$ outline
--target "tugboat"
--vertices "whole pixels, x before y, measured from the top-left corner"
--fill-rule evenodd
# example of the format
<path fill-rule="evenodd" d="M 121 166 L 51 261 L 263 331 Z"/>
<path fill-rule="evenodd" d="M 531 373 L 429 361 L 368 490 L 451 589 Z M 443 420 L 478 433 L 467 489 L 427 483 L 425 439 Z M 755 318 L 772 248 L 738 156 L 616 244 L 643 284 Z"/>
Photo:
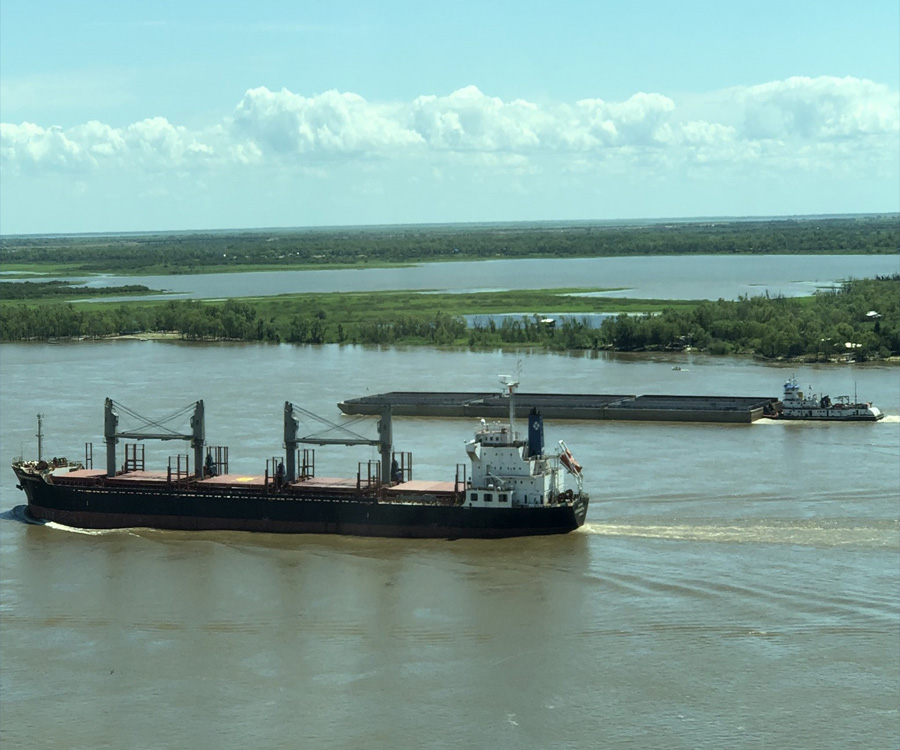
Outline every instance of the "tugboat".
<path fill-rule="evenodd" d="M 794 377 L 785 382 L 780 410 L 773 415 L 775 418 L 796 420 L 862 421 L 879 421 L 885 416 L 879 409 L 868 402 L 860 403 L 851 403 L 848 396 L 837 397 L 834 403 L 828 395 L 818 396 L 814 394 L 804 395 Z"/>
<path fill-rule="evenodd" d="M 299 437 L 294 405 L 284 403 L 284 456 L 268 459 L 264 476 L 228 474 L 228 448 L 205 445 L 203 401 L 195 403 L 189 434 L 159 430 L 168 420 L 147 420 L 147 431 L 119 431 L 117 408 L 127 409 L 107 398 L 105 412 L 106 470 L 92 468 L 92 448 L 86 449 L 85 464 L 58 458 L 36 461 L 17 460 L 11 465 L 27 498 L 27 514 L 32 518 L 80 528 L 102 529 L 138 527 L 186 530 L 237 530 L 288 533 L 325 533 L 387 537 L 488 538 L 567 533 L 584 524 L 590 497 L 583 491 L 582 468 L 561 440 L 559 453 L 545 451 L 542 416 L 535 410 L 529 415 L 527 441 L 515 431 L 514 394 L 518 382 L 508 377 L 504 382 L 509 400 L 509 424 L 481 422 L 466 447 L 471 467 L 458 463 L 453 481 L 413 480 L 411 454 L 393 452 L 390 407 L 386 407 L 378 424 L 377 440 L 354 435 L 345 438 Z M 358 464 L 355 478 L 315 477 L 315 451 L 298 444 L 370 444 L 379 448 L 381 459 Z M 190 441 L 194 455 L 195 474 L 189 468 L 190 455 L 171 457 L 166 471 L 145 471 L 143 445 L 125 444 L 125 465 L 118 467 L 115 446 L 120 438 Z M 574 479 L 575 489 L 565 487 L 567 475 Z M 340 424 L 330 426 L 348 434 Z"/>

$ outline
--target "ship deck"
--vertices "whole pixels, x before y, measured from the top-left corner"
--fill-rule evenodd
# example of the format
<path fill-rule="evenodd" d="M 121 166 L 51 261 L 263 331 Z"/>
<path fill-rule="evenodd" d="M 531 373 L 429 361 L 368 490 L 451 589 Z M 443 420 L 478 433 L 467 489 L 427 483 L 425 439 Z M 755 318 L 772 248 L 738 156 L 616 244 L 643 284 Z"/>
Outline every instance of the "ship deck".
<path fill-rule="evenodd" d="M 157 487 L 176 480 L 166 471 L 141 470 L 124 472 L 108 478 L 104 469 L 78 469 L 54 476 L 54 484 L 82 486 L 101 484 L 122 487 Z M 220 490 L 247 488 L 265 489 L 267 480 L 270 487 L 276 485 L 272 476 L 229 473 L 201 479 L 182 479 L 181 483 L 188 482 L 199 489 Z M 358 484 L 357 478 L 331 477 L 304 477 L 283 486 L 290 492 L 300 494 L 312 491 L 322 491 L 332 493 L 356 493 L 367 488 Z M 453 481 L 411 480 L 388 487 L 388 494 L 399 499 L 419 495 L 452 496 L 457 487 Z"/>
<path fill-rule="evenodd" d="M 771 397 L 696 395 L 657 395 L 516 393 L 516 408 L 521 414 L 535 408 L 546 418 L 558 420 L 617 420 L 749 423 L 761 418 L 766 410 L 778 408 L 778 399 Z M 389 405 L 393 416 L 487 418 L 504 419 L 509 413 L 509 399 L 497 393 L 457 392 L 418 392 L 396 391 L 350 399 L 337 404 L 341 411 L 349 415 L 379 415 L 384 407 Z"/>
<path fill-rule="evenodd" d="M 67 472 L 64 474 L 54 474 L 54 483 L 60 484 L 93 482 L 105 476 L 107 472 L 97 469 L 80 469 Z"/>
<path fill-rule="evenodd" d="M 458 486 L 455 482 L 451 481 L 412 480 L 389 487 L 389 493 L 398 495 L 411 494 L 451 494 L 456 490 Z"/>

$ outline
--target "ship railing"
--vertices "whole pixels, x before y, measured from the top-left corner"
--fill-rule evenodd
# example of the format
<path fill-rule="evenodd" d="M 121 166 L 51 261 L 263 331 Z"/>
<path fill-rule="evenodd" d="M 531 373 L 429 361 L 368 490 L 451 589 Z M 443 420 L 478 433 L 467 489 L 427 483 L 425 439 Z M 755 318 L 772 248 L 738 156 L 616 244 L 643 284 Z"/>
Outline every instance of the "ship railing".
<path fill-rule="evenodd" d="M 454 485 L 454 492 L 456 495 L 460 495 L 465 492 L 468 484 L 467 473 L 467 464 L 463 463 L 457 463 L 456 465 Z"/>
<path fill-rule="evenodd" d="M 369 460 L 368 462 L 358 462 L 357 483 L 357 490 L 368 489 L 378 489 L 381 485 L 381 462 L 377 460 Z"/>
<path fill-rule="evenodd" d="M 391 484 L 409 481 L 412 479 L 412 452 L 392 452 Z"/>
<path fill-rule="evenodd" d="M 168 459 L 167 480 L 169 484 L 181 482 L 187 482 L 190 478 L 189 456 L 184 454 L 179 454 L 173 457 L 171 455 Z"/>
<path fill-rule="evenodd" d="M 207 446 L 206 453 L 206 457 L 203 469 L 203 477 L 220 476 L 229 473 L 229 467 L 228 446 Z"/>
<path fill-rule="evenodd" d="M 285 484 L 286 478 L 284 462 L 282 457 L 278 456 L 274 456 L 267 460 L 264 481 L 264 487 L 267 494 L 272 489 L 279 491 Z"/>
<path fill-rule="evenodd" d="M 145 453 L 143 444 L 133 443 L 125 443 L 125 460 L 123 466 L 123 472 L 145 471 Z"/>
<path fill-rule="evenodd" d="M 297 458 L 296 463 L 300 468 L 298 479 L 308 479 L 315 476 L 315 449 L 307 448 L 297 449 Z"/>

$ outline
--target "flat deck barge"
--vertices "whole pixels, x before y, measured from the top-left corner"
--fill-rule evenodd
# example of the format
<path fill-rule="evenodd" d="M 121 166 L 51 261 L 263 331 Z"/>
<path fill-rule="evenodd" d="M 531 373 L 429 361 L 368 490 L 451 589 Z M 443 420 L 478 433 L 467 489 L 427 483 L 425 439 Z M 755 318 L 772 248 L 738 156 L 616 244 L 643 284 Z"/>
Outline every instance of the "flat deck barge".
<path fill-rule="evenodd" d="M 624 420 L 731 423 L 751 423 L 780 407 L 778 398 L 766 397 L 664 395 L 588 394 L 519 393 L 515 394 L 517 406 L 524 411 L 535 408 L 546 418 L 554 420 Z M 455 392 L 423 392 L 396 391 L 345 400 L 337 405 L 347 415 L 379 415 L 384 406 L 389 404 L 394 416 L 485 418 L 503 418 L 509 411 L 509 398 L 499 393 Z"/>

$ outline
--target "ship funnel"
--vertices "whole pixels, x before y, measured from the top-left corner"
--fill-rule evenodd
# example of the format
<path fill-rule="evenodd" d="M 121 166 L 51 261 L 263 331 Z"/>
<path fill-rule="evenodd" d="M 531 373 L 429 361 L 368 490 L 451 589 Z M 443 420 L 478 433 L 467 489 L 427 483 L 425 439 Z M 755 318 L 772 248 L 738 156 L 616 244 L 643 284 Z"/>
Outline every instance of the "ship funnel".
<path fill-rule="evenodd" d="M 543 420 L 541 414 L 534 407 L 529 414 L 528 441 L 528 456 L 539 456 L 543 454 L 544 446 L 544 441 Z"/>

